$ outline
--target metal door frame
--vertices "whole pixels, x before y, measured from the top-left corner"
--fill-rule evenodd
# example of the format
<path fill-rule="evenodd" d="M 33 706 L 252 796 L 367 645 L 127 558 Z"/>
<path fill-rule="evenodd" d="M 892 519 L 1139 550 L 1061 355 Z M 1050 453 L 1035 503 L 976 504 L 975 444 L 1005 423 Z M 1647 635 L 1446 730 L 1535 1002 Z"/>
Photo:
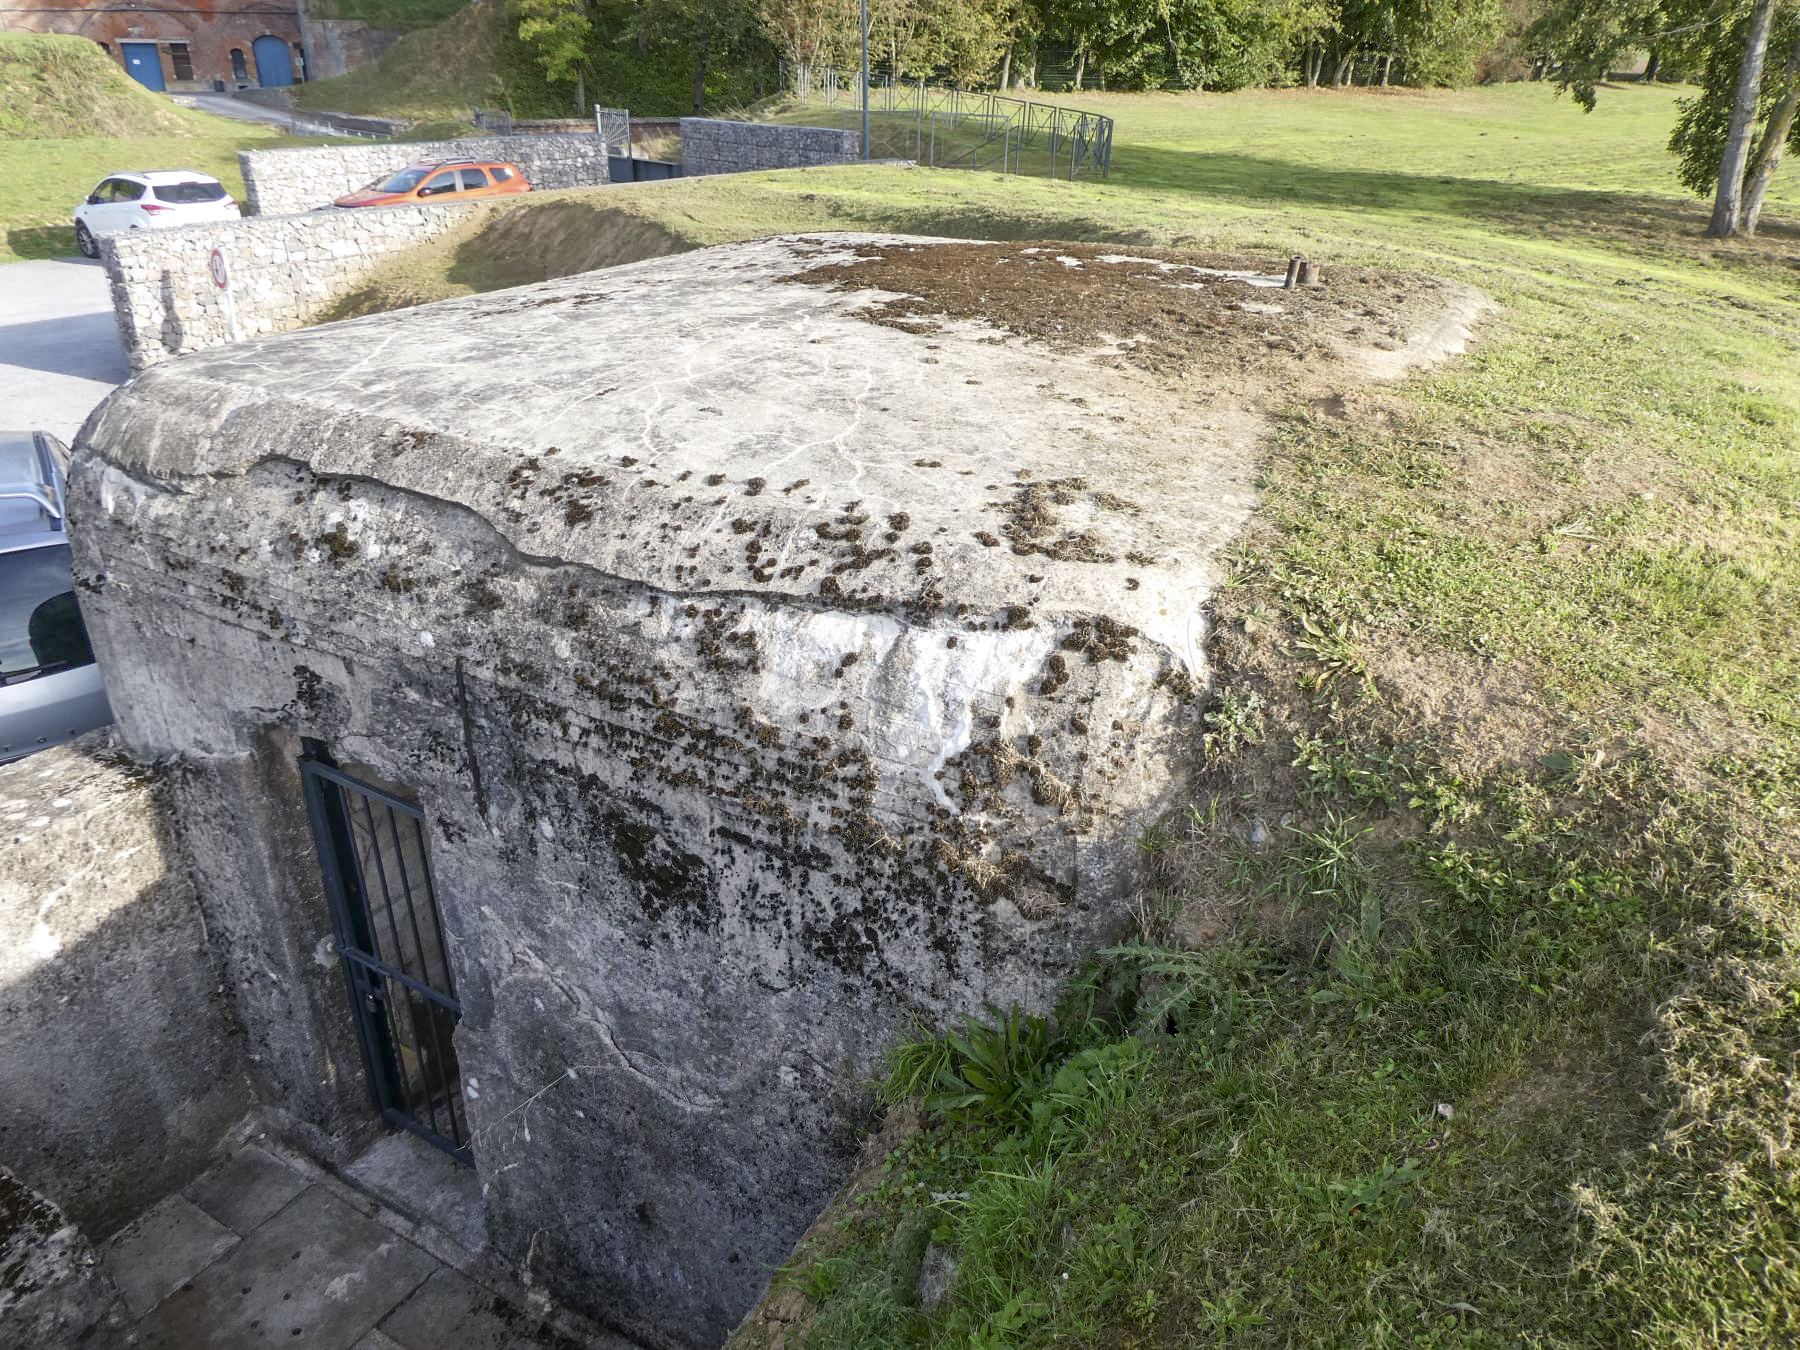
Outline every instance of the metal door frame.
<path fill-rule="evenodd" d="M 461 1018 L 425 843 L 423 813 L 417 805 L 344 772 L 318 753 L 308 753 L 299 760 L 307 809 L 353 1016 L 375 1107 L 386 1121 L 417 1135 L 462 1162 L 473 1164 L 469 1131 L 459 1078 L 445 1083 L 444 1111 L 437 1110 L 427 1081 L 426 1106 L 429 1120 L 420 1120 L 409 1107 L 398 1056 L 400 1037 L 391 1019 L 398 1015 L 389 994 L 389 980 Z M 446 990 L 438 990 L 412 972 L 397 967 L 384 957 L 368 886 L 351 839 L 352 802 L 345 793 L 360 795 L 372 835 L 379 846 L 381 832 L 373 810 L 380 805 L 389 823 L 402 875 L 398 878 L 414 940 L 423 964 L 419 909 L 423 908 L 436 940 Z M 400 858 L 400 820 L 409 820 L 415 829 L 424 873 L 415 883 Z M 394 919 L 393 893 L 378 852 L 375 860 L 396 954 L 404 962 L 404 946 Z M 432 1027 L 433 1047 L 441 1063 L 443 1047 Z"/>

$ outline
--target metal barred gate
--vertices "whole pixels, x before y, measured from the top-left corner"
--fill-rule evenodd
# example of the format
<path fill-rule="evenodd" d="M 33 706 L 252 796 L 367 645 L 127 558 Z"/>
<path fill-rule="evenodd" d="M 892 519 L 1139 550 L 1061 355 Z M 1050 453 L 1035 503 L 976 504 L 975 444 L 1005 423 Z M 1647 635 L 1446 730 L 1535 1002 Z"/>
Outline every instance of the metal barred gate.
<path fill-rule="evenodd" d="M 421 811 L 415 804 L 346 774 L 321 757 L 309 754 L 300 760 L 305 796 L 351 1003 L 376 1105 L 386 1121 L 415 1133 L 463 1162 L 472 1162 L 467 1120 L 452 1036 L 460 1018 L 432 876 Z"/>

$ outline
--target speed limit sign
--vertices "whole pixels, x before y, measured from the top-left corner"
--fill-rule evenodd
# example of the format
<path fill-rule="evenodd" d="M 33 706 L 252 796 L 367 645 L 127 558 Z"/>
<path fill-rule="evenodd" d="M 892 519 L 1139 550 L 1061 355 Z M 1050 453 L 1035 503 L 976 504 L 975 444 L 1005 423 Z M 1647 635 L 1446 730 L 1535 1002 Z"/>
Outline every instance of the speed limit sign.
<path fill-rule="evenodd" d="M 211 253 L 209 261 L 209 270 L 211 277 L 215 284 L 221 291 L 228 288 L 230 280 L 229 270 L 225 256 L 220 248 L 215 247 Z"/>

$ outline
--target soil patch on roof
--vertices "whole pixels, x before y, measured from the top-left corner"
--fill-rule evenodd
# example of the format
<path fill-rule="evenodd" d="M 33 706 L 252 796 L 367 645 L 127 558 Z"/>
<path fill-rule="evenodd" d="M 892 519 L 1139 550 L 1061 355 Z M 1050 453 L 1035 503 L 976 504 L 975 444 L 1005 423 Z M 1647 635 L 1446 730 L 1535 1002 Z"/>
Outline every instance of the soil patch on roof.
<path fill-rule="evenodd" d="M 1447 285 L 1433 278 L 1326 265 L 1321 285 L 1282 289 L 1287 260 L 1046 241 L 1033 243 L 928 242 L 859 246 L 851 260 L 826 263 L 794 274 L 789 281 L 838 289 L 892 293 L 860 311 L 868 321 L 923 335 L 941 330 L 946 320 L 975 321 L 1067 351 L 1111 354 L 1120 362 L 1166 375 L 1215 377 L 1229 385 L 1278 387 L 1288 396 L 1320 385 L 1369 353 L 1397 353 L 1444 314 Z"/>

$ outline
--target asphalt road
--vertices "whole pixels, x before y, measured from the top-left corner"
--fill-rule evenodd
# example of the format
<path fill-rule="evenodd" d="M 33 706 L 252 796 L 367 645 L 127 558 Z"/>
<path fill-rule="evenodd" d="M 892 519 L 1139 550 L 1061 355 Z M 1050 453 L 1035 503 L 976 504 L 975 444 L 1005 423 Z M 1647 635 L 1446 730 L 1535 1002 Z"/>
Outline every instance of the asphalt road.
<path fill-rule="evenodd" d="M 69 444 L 88 413 L 130 373 L 113 313 L 105 272 L 99 263 L 73 258 L 0 265 L 0 429 L 45 429 Z"/>
<path fill-rule="evenodd" d="M 291 131 L 296 129 L 297 118 L 282 111 L 239 100 L 225 94 L 211 93 L 196 93 L 177 96 L 176 101 L 206 112 L 236 120 L 263 123 Z"/>

